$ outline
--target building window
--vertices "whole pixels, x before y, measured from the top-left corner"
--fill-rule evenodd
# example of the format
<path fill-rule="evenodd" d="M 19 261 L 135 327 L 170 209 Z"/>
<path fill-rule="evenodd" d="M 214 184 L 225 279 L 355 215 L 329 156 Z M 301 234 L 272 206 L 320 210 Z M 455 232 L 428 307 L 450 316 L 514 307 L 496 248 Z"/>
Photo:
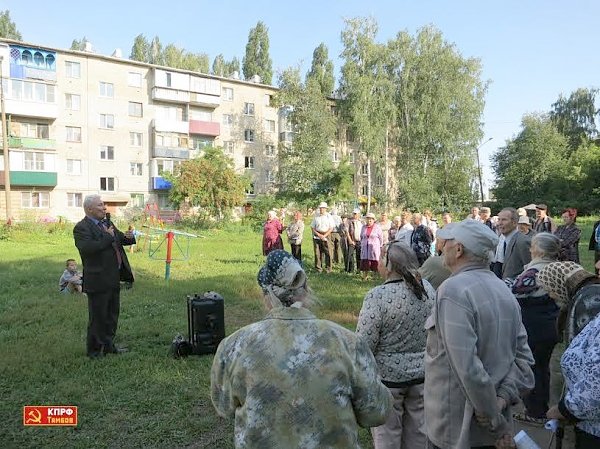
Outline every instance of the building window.
<path fill-rule="evenodd" d="M 360 171 L 361 175 L 366 176 L 368 175 L 368 164 L 362 164 L 361 167 Z"/>
<path fill-rule="evenodd" d="M 114 115 L 112 114 L 100 114 L 99 117 L 99 127 L 101 128 L 110 129 L 114 129 Z"/>
<path fill-rule="evenodd" d="M 74 94 L 65 94 L 65 106 L 67 110 L 72 110 L 76 111 L 80 110 L 80 107 L 81 99 L 80 95 Z"/>
<path fill-rule="evenodd" d="M 80 63 L 71 61 L 66 61 L 65 64 L 66 73 L 66 77 L 71 78 L 80 78 L 81 74 Z"/>
<path fill-rule="evenodd" d="M 247 169 L 254 169 L 254 157 L 252 156 L 246 156 L 245 159 L 245 163 L 244 167 Z"/>
<path fill-rule="evenodd" d="M 113 177 L 101 177 L 100 180 L 100 190 L 103 191 L 115 191 L 115 178 Z"/>
<path fill-rule="evenodd" d="M 225 141 L 223 144 L 224 153 L 229 155 L 233 155 L 234 151 L 234 141 Z"/>
<path fill-rule="evenodd" d="M 15 100 L 22 100 L 46 103 L 55 103 L 55 86 L 53 85 L 36 82 L 14 79 L 12 79 L 11 88 L 11 97 Z"/>
<path fill-rule="evenodd" d="M 131 162 L 130 165 L 130 174 L 133 176 L 142 176 L 143 174 L 143 164 L 141 163 Z"/>
<path fill-rule="evenodd" d="M 141 87 L 142 85 L 142 75 L 141 73 L 133 72 L 129 72 L 128 75 L 128 86 L 135 87 Z"/>
<path fill-rule="evenodd" d="M 142 145 L 143 137 L 142 133 L 138 132 L 131 132 L 129 133 L 130 139 L 130 146 L 137 147 L 141 147 Z"/>
<path fill-rule="evenodd" d="M 82 160 L 68 159 L 66 161 L 67 165 L 66 166 L 66 170 L 67 174 L 76 175 L 81 175 L 82 169 Z"/>
<path fill-rule="evenodd" d="M 22 122 L 20 125 L 20 137 L 27 137 L 41 139 L 49 139 L 49 125 L 45 124 Z M 1 136 L 1 130 L 0 133 Z"/>
<path fill-rule="evenodd" d="M 265 144 L 265 152 L 266 156 L 274 156 L 275 154 L 275 146 L 271 144 L 267 144 L 266 146 Z"/>
<path fill-rule="evenodd" d="M 67 193 L 67 206 L 70 207 L 81 207 L 83 206 L 83 202 L 82 193 Z"/>
<path fill-rule="evenodd" d="M 66 141 L 73 142 L 81 142 L 81 128 L 79 127 L 73 127 L 67 126 L 66 129 Z"/>
<path fill-rule="evenodd" d="M 265 94 L 264 97 L 264 102 L 265 106 L 269 106 L 268 107 L 272 106 L 272 95 L 268 94 Z"/>
<path fill-rule="evenodd" d="M 44 171 L 45 166 L 44 159 L 44 153 L 25 152 L 23 155 L 23 169 L 26 171 Z"/>
<path fill-rule="evenodd" d="M 132 207 L 143 208 L 145 205 L 144 194 L 138 193 L 131 193 L 131 199 L 130 204 Z"/>
<path fill-rule="evenodd" d="M 267 170 L 266 173 L 265 178 L 265 182 L 267 183 L 271 183 L 275 182 L 275 178 L 274 173 L 272 170 Z"/>
<path fill-rule="evenodd" d="M 381 174 L 377 174 L 375 181 L 375 185 L 379 187 L 385 186 L 384 185 L 384 178 Z"/>
<path fill-rule="evenodd" d="M 254 103 L 250 103 L 246 102 L 245 104 L 244 102 L 244 112 L 243 112 L 245 115 L 254 116 L 255 111 L 254 107 Z"/>
<path fill-rule="evenodd" d="M 100 146 L 100 159 L 103 160 L 114 160 L 114 147 L 112 146 Z"/>
<path fill-rule="evenodd" d="M 355 163 L 355 154 L 353 150 L 350 150 L 349 152 L 349 156 L 352 163 Z"/>
<path fill-rule="evenodd" d="M 253 195 L 255 194 L 255 190 L 254 183 L 250 183 L 248 187 L 247 187 L 245 191 L 247 195 Z"/>
<path fill-rule="evenodd" d="M 233 123 L 233 115 L 231 114 L 223 114 L 222 119 L 222 124 L 225 126 L 231 126 Z"/>
<path fill-rule="evenodd" d="M 128 104 L 129 116 L 136 117 L 142 117 L 143 115 L 142 103 L 133 102 L 129 102 Z"/>
<path fill-rule="evenodd" d="M 204 137 L 192 137 L 191 140 L 191 149 L 197 150 L 201 150 L 205 148 L 213 145 L 214 141 L 213 139 Z"/>
<path fill-rule="evenodd" d="M 247 142 L 254 142 L 254 130 L 246 129 L 244 132 L 244 140 Z"/>
<path fill-rule="evenodd" d="M 268 132 L 275 132 L 275 121 L 273 120 L 265 120 L 265 130 Z"/>
<path fill-rule="evenodd" d="M 339 162 L 339 154 L 337 150 L 332 150 L 332 161 L 335 162 Z"/>
<path fill-rule="evenodd" d="M 223 87 L 222 90 L 222 95 L 224 100 L 227 101 L 233 101 L 234 96 L 233 93 L 233 88 Z"/>
<path fill-rule="evenodd" d="M 166 85 L 167 87 L 171 87 L 172 85 L 172 74 L 167 72 L 166 75 Z"/>
<path fill-rule="evenodd" d="M 167 160 L 157 160 L 157 168 L 159 176 L 162 176 L 163 173 L 173 173 L 176 168 L 181 164 L 181 161 Z"/>
<path fill-rule="evenodd" d="M 368 196 L 368 187 L 366 184 L 361 187 L 361 194 L 366 196 L 367 194 Z"/>
<path fill-rule="evenodd" d="M 21 208 L 49 208 L 49 192 L 21 192 Z"/>
<path fill-rule="evenodd" d="M 114 96 L 114 85 L 111 83 L 104 82 L 100 82 L 99 85 L 99 95 L 102 97 L 106 97 L 113 98 Z"/>

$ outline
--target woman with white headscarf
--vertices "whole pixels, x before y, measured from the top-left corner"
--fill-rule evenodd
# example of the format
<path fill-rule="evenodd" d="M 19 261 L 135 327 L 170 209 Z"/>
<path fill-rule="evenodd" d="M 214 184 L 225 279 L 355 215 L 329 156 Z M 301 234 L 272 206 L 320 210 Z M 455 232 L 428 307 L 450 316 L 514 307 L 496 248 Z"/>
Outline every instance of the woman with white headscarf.
<path fill-rule="evenodd" d="M 215 356 L 211 372 L 211 399 L 216 410 L 222 417 L 235 417 L 235 446 L 246 448 L 285 448 L 300 447 L 359 448 L 358 426 L 373 427 L 384 423 L 389 410 L 391 399 L 389 391 L 380 381 L 374 358 L 365 341 L 354 333 L 330 321 L 317 319 L 308 309 L 313 296 L 306 282 L 306 275 L 298 261 L 285 251 L 275 250 L 268 255 L 266 263 L 258 272 L 258 282 L 263 292 L 264 303 L 269 312 L 264 320 L 244 327 L 222 341 Z"/>

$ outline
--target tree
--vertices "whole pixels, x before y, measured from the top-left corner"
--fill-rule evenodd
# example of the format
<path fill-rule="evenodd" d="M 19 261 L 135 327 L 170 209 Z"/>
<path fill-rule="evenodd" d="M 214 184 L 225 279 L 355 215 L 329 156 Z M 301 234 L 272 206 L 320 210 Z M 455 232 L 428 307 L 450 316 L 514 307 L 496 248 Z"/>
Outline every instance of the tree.
<path fill-rule="evenodd" d="M 398 173 L 400 202 L 411 208 L 435 207 L 440 209 L 465 207 L 474 200 L 475 159 L 477 146 L 482 138 L 481 120 L 487 83 L 481 80 L 481 62 L 474 58 L 464 58 L 453 45 L 445 41 L 440 31 L 430 25 L 419 30 L 414 38 L 404 31 L 388 42 L 388 69 L 395 87 L 396 127 L 392 136 L 397 152 L 396 157 Z"/>
<path fill-rule="evenodd" d="M 341 110 L 349 129 L 356 139 L 366 159 L 367 169 L 367 212 L 370 208 L 372 191 L 372 178 L 371 174 L 372 162 L 382 160 L 387 180 L 388 144 L 388 133 L 394 122 L 395 108 L 393 103 L 395 88 L 387 70 L 387 48 L 376 42 L 377 24 L 373 19 L 351 19 L 346 21 L 346 26 L 342 34 L 342 42 L 344 46 L 341 56 L 344 61 L 342 68 L 339 92 L 341 97 Z"/>
<path fill-rule="evenodd" d="M 328 59 L 328 50 L 325 44 L 321 43 L 313 52 L 313 58 L 310 71 L 308 72 L 307 77 L 315 78 L 321 87 L 321 92 L 326 96 L 331 96 L 333 93 L 335 79 L 334 78 L 334 69 L 333 62 Z"/>
<path fill-rule="evenodd" d="M 135 61 L 148 62 L 148 58 L 150 50 L 150 44 L 146 38 L 143 34 L 140 34 L 135 37 L 130 56 L 130 59 Z"/>
<path fill-rule="evenodd" d="M 89 42 L 85 36 L 84 36 L 81 41 L 76 39 L 73 40 L 70 49 L 73 50 L 84 51 L 87 43 Z"/>
<path fill-rule="evenodd" d="M 168 44 L 162 52 L 162 60 L 164 65 L 169 67 L 176 68 L 181 68 L 184 56 L 184 50 L 178 47 L 173 44 Z"/>
<path fill-rule="evenodd" d="M 245 192 L 248 182 L 246 178 L 237 174 L 233 167 L 233 161 L 223 154 L 222 149 L 218 148 L 207 147 L 201 157 L 184 161 L 180 166 L 178 172 L 172 175 L 164 173 L 164 177 L 172 183 L 172 187 L 169 193 L 171 201 L 178 206 L 186 201 L 192 206 L 198 206 L 205 209 L 210 216 L 221 218 L 229 212 L 233 207 L 241 205 L 245 199 Z"/>
<path fill-rule="evenodd" d="M 4 11 L 0 12 L 0 37 L 3 38 L 16 40 L 21 42 L 22 38 L 21 33 L 17 29 L 16 25 L 10 18 L 10 13 L 8 9 Z"/>
<path fill-rule="evenodd" d="M 269 42 L 268 29 L 262 21 L 259 21 L 254 29 L 250 30 L 244 57 L 242 63 L 243 72 L 245 79 L 249 79 L 255 75 L 259 75 L 263 84 L 271 84 L 272 80 L 272 62 L 269 55 Z"/>
<path fill-rule="evenodd" d="M 227 65 L 226 76 L 232 76 L 236 73 L 237 73 L 239 77 L 240 70 L 240 62 L 238 58 L 237 57 L 233 57 L 233 58 Z"/>
<path fill-rule="evenodd" d="M 279 143 L 279 196 L 302 203 L 310 199 L 330 197 L 339 190 L 332 175 L 335 171 L 331 155 L 331 144 L 335 139 L 336 119 L 331 113 L 331 105 L 321 92 L 320 85 L 312 78 L 305 83 L 301 82 L 299 68 L 288 68 L 280 76 L 278 82 L 280 89 L 275 99 L 276 104 L 285 111 L 287 123 L 293 134 L 292 142 L 286 141 Z"/>
<path fill-rule="evenodd" d="M 151 64 L 164 65 L 164 59 L 163 55 L 162 44 L 161 44 L 158 36 L 155 36 L 150 44 L 149 48 L 146 62 Z"/>
<path fill-rule="evenodd" d="M 583 143 L 587 140 L 594 138 L 598 134 L 595 119 L 600 112 L 595 105 L 595 99 L 598 89 L 579 88 L 566 98 L 561 94 L 556 102 L 552 105 L 552 109 L 550 113 L 550 118 L 560 133 L 566 136 L 568 140 L 570 153 L 574 151 Z"/>
<path fill-rule="evenodd" d="M 215 58 L 212 65 L 212 74 L 214 75 L 223 77 L 226 76 L 226 70 L 227 70 L 225 58 L 224 58 L 223 54 L 218 54 Z"/>
<path fill-rule="evenodd" d="M 568 178 L 569 165 L 565 156 L 568 145 L 567 139 L 556 128 L 547 115 L 525 115 L 521 125 L 522 129 L 514 139 L 508 140 L 505 147 L 501 148 L 492 156 L 492 164 L 496 177 L 495 195 L 499 204 L 512 206 L 532 203 L 543 202 L 558 206 L 562 198 L 569 193 L 569 189 L 565 189 L 564 180 Z"/>

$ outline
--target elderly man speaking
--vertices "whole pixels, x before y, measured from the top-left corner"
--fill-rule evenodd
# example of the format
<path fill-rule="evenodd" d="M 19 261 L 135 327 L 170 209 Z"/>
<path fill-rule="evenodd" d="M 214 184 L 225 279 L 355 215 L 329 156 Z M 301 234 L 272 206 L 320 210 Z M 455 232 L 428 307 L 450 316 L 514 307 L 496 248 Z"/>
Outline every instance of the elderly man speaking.
<path fill-rule="evenodd" d="M 438 288 L 435 306 L 425 325 L 428 332 L 425 359 L 425 374 L 424 397 L 426 432 L 430 448 L 451 449 L 514 447 L 511 432 L 511 406 L 518 402 L 520 392 L 533 388 L 534 380 L 531 366 L 534 362 L 527 340 L 527 335 L 521 320 L 519 304 L 506 285 L 488 269 L 489 257 L 499 241 L 497 235 L 483 224 L 472 220 L 446 225 L 437 235 L 446 240 L 443 252 L 444 262 L 453 274 Z"/>

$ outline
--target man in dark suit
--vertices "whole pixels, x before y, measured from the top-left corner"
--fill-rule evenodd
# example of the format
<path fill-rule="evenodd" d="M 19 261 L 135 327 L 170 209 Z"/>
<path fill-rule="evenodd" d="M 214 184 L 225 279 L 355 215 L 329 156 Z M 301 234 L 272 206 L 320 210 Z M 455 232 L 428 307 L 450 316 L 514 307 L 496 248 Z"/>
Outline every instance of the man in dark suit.
<path fill-rule="evenodd" d="M 83 205 L 86 217 L 76 224 L 73 231 L 75 244 L 79 251 L 84 270 L 83 291 L 87 294 L 89 317 L 87 335 L 87 355 L 92 358 L 101 357 L 108 353 L 117 353 L 126 352 L 126 349 L 116 347 L 113 342 L 116 332 L 120 308 L 120 281 L 133 282 L 133 275 L 123 245 L 135 244 L 135 239 L 131 230 L 124 234 L 115 227 L 110 220 L 106 220 L 106 207 L 99 195 L 90 195 L 85 198 Z"/>
<path fill-rule="evenodd" d="M 498 221 L 497 226 L 503 237 L 498 245 L 503 245 L 504 260 L 502 267 L 502 279 L 510 278 L 514 279 L 524 270 L 524 266 L 531 261 L 530 247 L 531 245 L 531 239 L 528 235 L 518 232 L 517 228 L 518 218 L 517 210 L 513 208 L 504 208 L 498 215 Z"/>

